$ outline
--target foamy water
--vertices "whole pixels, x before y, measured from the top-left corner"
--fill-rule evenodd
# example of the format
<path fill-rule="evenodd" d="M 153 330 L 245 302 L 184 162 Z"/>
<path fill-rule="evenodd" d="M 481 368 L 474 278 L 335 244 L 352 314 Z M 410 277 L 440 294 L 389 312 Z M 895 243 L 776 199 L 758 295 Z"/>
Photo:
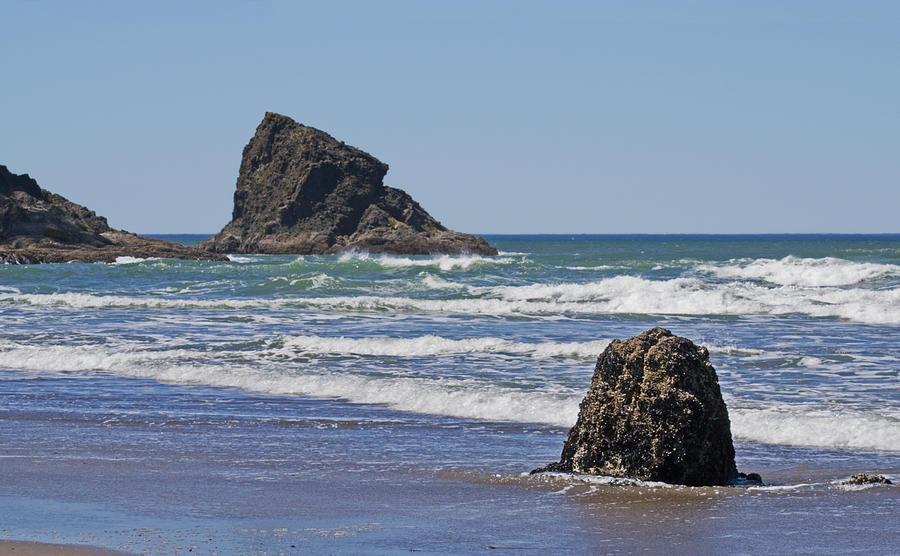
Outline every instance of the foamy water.
<path fill-rule="evenodd" d="M 423 357 L 436 361 L 452 357 L 452 365 L 510 365 L 510 359 L 526 365 L 528 360 L 566 358 L 573 373 L 582 375 L 582 384 L 588 383 L 595 358 L 610 342 L 606 340 L 583 342 L 516 342 L 494 338 L 453 339 L 430 335 L 410 338 L 369 337 L 274 336 L 247 343 L 226 343 L 200 348 L 175 340 L 166 345 L 135 343 L 65 346 L 0 344 L 0 368 L 45 372 L 106 372 L 128 377 L 147 378 L 169 383 L 227 387 L 274 395 L 297 395 L 344 399 L 354 403 L 379 404 L 401 411 L 495 421 L 529 422 L 569 428 L 574 424 L 583 392 L 571 381 L 560 381 L 549 375 L 537 385 L 493 380 L 489 377 L 449 378 L 436 373 L 410 373 Z M 776 407 L 749 409 L 741 395 L 727 394 L 735 439 L 786 445 L 900 451 L 900 406 L 864 411 L 850 407 L 835 410 L 780 404 Z M 761 350 L 711 346 L 711 353 L 731 354 L 742 360 L 768 355 Z M 817 358 L 802 357 L 797 367 L 815 367 L 824 363 Z M 382 362 L 385 357 L 408 359 L 387 366 Z M 330 357 L 319 362 L 318 356 Z"/>
<path fill-rule="evenodd" d="M 530 355 L 537 358 L 564 357 L 595 358 L 610 342 L 606 340 L 583 342 L 545 342 L 537 343 L 515 342 L 498 338 L 487 337 L 466 339 L 450 339 L 432 335 L 411 338 L 390 338 L 386 337 L 364 338 L 328 338 L 312 336 L 299 336 L 284 338 L 285 348 L 313 353 L 354 354 L 386 356 L 431 356 L 451 354 L 480 353 L 504 353 L 518 355 Z"/>
<path fill-rule="evenodd" d="M 900 289 L 847 289 L 831 287 L 803 288 L 792 286 L 769 287 L 743 282 L 709 285 L 696 278 L 680 278 L 669 280 L 650 280 L 638 277 L 622 276 L 596 282 L 501 287 L 457 286 L 449 280 L 431 277 L 424 278 L 419 282 L 431 290 L 464 289 L 477 292 L 478 296 L 450 299 L 427 299 L 393 295 L 368 295 L 313 297 L 305 296 L 270 298 L 174 299 L 167 296 L 127 296 L 79 293 L 32 294 L 0 292 L 0 302 L 80 308 L 128 307 L 241 309 L 250 308 L 308 307 L 336 311 L 420 311 L 480 315 L 521 315 L 543 318 L 547 316 L 608 314 L 737 315 L 778 315 L 801 314 L 816 317 L 834 317 L 862 323 L 883 324 L 900 324 Z M 270 283 L 281 282 L 305 294 L 309 290 L 339 283 L 337 279 L 322 273 L 298 279 L 275 277 Z"/>
<path fill-rule="evenodd" d="M 373 255 L 366 252 L 352 251 L 338 256 L 338 262 L 343 263 L 358 263 L 363 262 L 387 268 L 434 267 L 443 271 L 466 270 L 475 265 L 504 265 L 528 261 L 523 257 L 514 258 L 507 256 L 490 257 L 475 255 L 441 255 L 415 258 L 391 255 Z"/>
<path fill-rule="evenodd" d="M 0 371 L 5 377 L 50 375 L 78 377 L 88 389 L 94 376 L 106 375 L 188 386 L 223 388 L 260 395 L 338 400 L 368 412 L 373 420 L 389 409 L 425 420 L 443 418 L 547 426 L 564 431 L 574 423 L 596 359 L 612 339 L 626 337 L 658 324 L 708 346 L 729 406 L 736 441 L 834 450 L 900 452 L 900 383 L 897 340 L 900 321 L 900 248 L 896 239 L 837 242 L 832 255 L 820 256 L 821 241 L 783 239 L 782 253 L 772 247 L 773 239 L 736 243 L 704 238 L 678 240 L 510 239 L 497 258 L 471 255 L 414 257 L 354 253 L 332 256 L 231 255 L 229 262 L 122 259 L 111 265 L 58 265 L 0 268 Z"/>
<path fill-rule="evenodd" d="M 797 446 L 813 446 L 820 447 L 900 451 L 900 414 L 897 407 L 887 409 L 892 415 L 880 414 L 876 411 L 862 412 L 844 410 L 785 407 L 778 409 L 730 409 L 729 413 L 732 423 L 732 433 L 736 439 Z"/>
<path fill-rule="evenodd" d="M 698 266 L 698 270 L 711 273 L 718 277 L 730 279 L 757 280 L 783 285 L 816 287 L 833 286 L 847 286 L 887 278 L 900 278 L 900 266 L 893 264 L 883 264 L 863 262 L 855 262 L 833 257 L 815 258 L 804 258 L 788 256 L 781 259 L 751 259 L 733 260 L 723 264 L 706 264 Z"/>

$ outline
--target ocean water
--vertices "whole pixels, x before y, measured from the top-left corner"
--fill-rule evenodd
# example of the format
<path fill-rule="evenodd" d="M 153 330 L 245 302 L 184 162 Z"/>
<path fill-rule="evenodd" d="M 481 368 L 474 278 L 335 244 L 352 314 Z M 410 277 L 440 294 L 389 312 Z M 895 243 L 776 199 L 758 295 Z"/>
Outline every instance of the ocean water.
<path fill-rule="evenodd" d="M 230 262 L 119 259 L 116 264 L 0 266 L 0 537 L 90 543 L 150 553 L 192 549 L 202 553 L 311 553 L 478 552 L 490 548 L 574 553 L 689 552 L 900 552 L 900 487 L 847 487 L 840 482 L 857 472 L 879 473 L 900 482 L 900 236 L 487 236 L 500 256 L 395 256 L 357 253 L 329 256 L 232 256 Z M 591 377 L 595 360 L 612 339 L 629 337 L 653 326 L 662 326 L 708 347 L 729 411 L 740 471 L 762 473 L 766 487 L 693 488 L 564 475 L 527 476 L 529 470 L 557 459 Z M 190 245 L 203 237 L 167 236 Z"/>

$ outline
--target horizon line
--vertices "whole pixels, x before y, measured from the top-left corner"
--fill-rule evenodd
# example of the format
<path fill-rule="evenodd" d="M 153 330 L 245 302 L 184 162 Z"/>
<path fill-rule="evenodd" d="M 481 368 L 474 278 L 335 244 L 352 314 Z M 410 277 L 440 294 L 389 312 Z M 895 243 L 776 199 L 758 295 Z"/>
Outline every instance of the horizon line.
<path fill-rule="evenodd" d="M 563 232 L 494 233 L 474 232 L 469 235 L 500 237 L 547 236 L 569 237 L 574 236 L 578 237 L 599 236 L 614 237 L 643 236 L 900 236 L 900 232 L 616 232 L 612 233 L 576 232 L 569 233 Z M 218 232 L 207 233 L 201 232 L 131 232 L 137 235 L 152 236 L 205 236 L 210 237 L 215 236 Z"/>

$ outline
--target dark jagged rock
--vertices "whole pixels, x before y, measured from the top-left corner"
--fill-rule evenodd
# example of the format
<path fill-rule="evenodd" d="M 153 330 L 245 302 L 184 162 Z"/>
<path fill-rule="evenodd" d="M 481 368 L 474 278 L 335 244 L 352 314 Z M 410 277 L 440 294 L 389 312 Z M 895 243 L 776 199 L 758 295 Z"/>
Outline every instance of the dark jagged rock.
<path fill-rule="evenodd" d="M 22 264 L 78 262 L 112 262 L 123 256 L 223 260 L 221 255 L 206 252 L 157 239 L 145 238 L 124 231 L 112 229 L 105 218 L 82 206 L 71 202 L 61 196 L 43 189 L 27 174 L 19 175 L 11 173 L 6 166 L 0 165 L 0 263 Z"/>
<path fill-rule="evenodd" d="M 570 431 L 559 462 L 534 471 L 555 471 L 627 477 L 694 486 L 730 484 L 738 477 L 727 409 L 721 395 L 716 372 L 709 362 L 707 349 L 658 327 L 624 341 L 614 340 L 598 358 L 591 385 L 582 403 L 576 424 Z"/>
<path fill-rule="evenodd" d="M 270 253 L 323 254 L 355 249 L 398 254 L 467 253 L 493 255 L 498 252 L 481 238 L 448 230 L 430 215 L 404 191 L 382 185 L 388 166 L 365 152 L 336 140 L 325 132 L 299 124 L 290 118 L 268 112 L 244 150 L 235 193 L 232 220 L 214 237 L 202 243 L 199 247 L 222 253 Z"/>
<path fill-rule="evenodd" d="M 757 473 L 751 473 L 747 474 L 743 473 L 738 473 L 738 475 L 732 482 L 732 484 L 739 485 L 765 485 L 764 481 L 763 481 L 761 476 Z"/>
<path fill-rule="evenodd" d="M 844 484 L 851 485 L 882 484 L 893 484 L 890 480 L 881 475 L 871 475 L 862 473 L 851 476 L 849 480 L 845 481 Z"/>

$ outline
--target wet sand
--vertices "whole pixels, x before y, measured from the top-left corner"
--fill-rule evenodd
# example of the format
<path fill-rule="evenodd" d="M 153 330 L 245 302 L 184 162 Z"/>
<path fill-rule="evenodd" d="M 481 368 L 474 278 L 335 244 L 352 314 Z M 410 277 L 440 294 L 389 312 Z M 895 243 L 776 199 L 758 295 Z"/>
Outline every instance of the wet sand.
<path fill-rule="evenodd" d="M 230 515 L 220 509 L 205 517 L 189 511 L 162 516 L 103 510 L 104 504 L 61 503 L 46 499 L 4 498 L 1 507 L 14 510 L 25 519 L 12 527 L 36 536 L 48 527 L 60 527 L 59 535 L 73 541 L 89 540 L 87 531 L 118 548 L 140 554 L 246 554 L 337 553 L 393 554 L 414 551 L 428 554 L 475 553 L 496 549 L 562 554 L 699 553 L 716 554 L 734 553 L 895 554 L 900 542 L 896 527 L 898 489 L 880 486 L 858 491 L 803 487 L 787 492 L 725 488 L 690 489 L 578 484 L 557 477 L 543 481 L 520 477 L 492 477 L 475 474 L 453 474 L 411 484 L 411 477 L 384 477 L 381 485 L 368 480 L 357 485 L 295 484 L 284 486 L 286 499 L 279 499 L 276 486 L 260 492 L 248 485 L 246 503 L 233 491 L 220 501 L 245 515 Z M 271 511 L 262 511 L 256 496 L 272 501 Z M 204 493 L 199 491 L 182 494 L 176 504 Z M 101 549 L 85 548 L 76 554 L 105 554 Z M 34 554 L 61 554 L 48 549 Z M 135 484 L 141 492 L 150 485 Z"/>
<path fill-rule="evenodd" d="M 72 413 L 35 411 L 3 414 L 0 440 L 0 539 L 108 547 L 137 554 L 421 553 L 479 553 L 495 549 L 561 554 L 702 553 L 896 553 L 900 547 L 900 486 L 849 488 L 839 483 L 859 471 L 885 474 L 897 482 L 896 459 L 873 453 L 839 452 L 738 443 L 738 468 L 762 474 L 770 488 L 699 488 L 605 484 L 594 479 L 527 475 L 527 471 L 556 458 L 566 431 L 513 424 L 494 424 L 448 418 L 423 421 L 398 412 L 363 407 L 332 400 L 254 396 L 237 391 L 177 386 L 99 375 L 86 384 L 83 379 L 44 378 L 36 395 L 53 396 L 57 382 L 94 404 L 106 403 L 85 388 L 102 384 L 103 391 L 128 393 L 129 403 L 141 404 L 137 415 L 154 415 L 149 408 L 167 402 L 165 420 L 73 418 Z M 215 396 L 215 412 L 197 418 L 200 396 Z"/>
<path fill-rule="evenodd" d="M 127 555 L 128 553 L 89 546 L 67 545 L 52 544 L 20 541 L 4 541 L 0 540 L 0 555 L 23 556 L 106 556 Z"/>

